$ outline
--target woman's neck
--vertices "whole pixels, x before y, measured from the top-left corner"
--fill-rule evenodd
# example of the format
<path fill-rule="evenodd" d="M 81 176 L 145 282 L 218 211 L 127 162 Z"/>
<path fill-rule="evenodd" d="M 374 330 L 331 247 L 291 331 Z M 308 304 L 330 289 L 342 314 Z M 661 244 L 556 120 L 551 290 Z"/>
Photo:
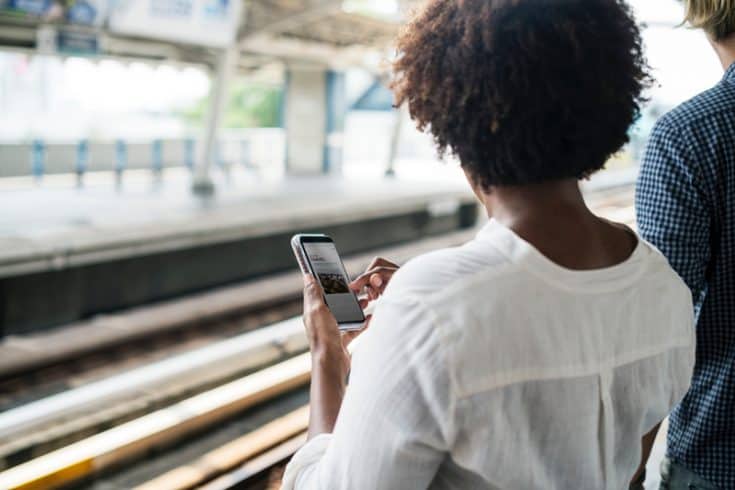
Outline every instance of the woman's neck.
<path fill-rule="evenodd" d="M 489 216 L 511 229 L 523 228 L 530 224 L 541 222 L 572 221 L 576 222 L 588 220 L 594 217 L 585 202 L 577 181 L 572 179 L 530 185 L 497 187 L 486 194 L 484 202 Z"/>
<path fill-rule="evenodd" d="M 631 232 L 623 227 L 613 225 L 595 216 L 587 206 L 576 179 L 525 186 L 494 188 L 484 196 L 484 203 L 490 216 L 528 242 L 556 264 L 575 270 L 584 270 L 606 268 L 622 262 L 631 255 L 637 244 L 637 239 Z"/>

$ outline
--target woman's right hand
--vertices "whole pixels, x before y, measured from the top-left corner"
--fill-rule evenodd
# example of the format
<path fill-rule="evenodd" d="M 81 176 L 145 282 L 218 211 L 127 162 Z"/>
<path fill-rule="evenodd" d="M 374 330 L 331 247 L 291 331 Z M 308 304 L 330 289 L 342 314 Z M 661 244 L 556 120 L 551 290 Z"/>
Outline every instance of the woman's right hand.
<path fill-rule="evenodd" d="M 399 269 L 398 265 L 386 259 L 378 257 L 373 260 L 364 273 L 357 277 L 350 285 L 350 289 L 355 293 L 359 295 L 364 292 L 367 298 L 361 298 L 360 303 L 364 309 L 370 301 L 375 300 L 381 296 L 395 272 Z"/>

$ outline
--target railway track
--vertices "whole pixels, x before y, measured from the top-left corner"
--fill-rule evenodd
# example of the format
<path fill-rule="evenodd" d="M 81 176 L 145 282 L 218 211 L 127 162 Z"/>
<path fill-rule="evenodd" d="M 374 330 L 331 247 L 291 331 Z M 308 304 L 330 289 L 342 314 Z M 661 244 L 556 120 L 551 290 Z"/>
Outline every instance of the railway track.
<path fill-rule="evenodd" d="M 305 438 L 309 365 L 306 343 L 299 319 L 282 320 L 295 314 L 301 289 L 298 272 L 275 278 L 276 287 L 264 282 L 236 286 L 165 305 L 171 316 L 161 315 L 161 305 L 133 311 L 132 315 L 144 324 L 159 322 L 152 336 L 134 336 L 141 350 L 129 357 L 122 341 L 111 341 L 104 348 L 118 351 L 123 362 L 115 367 L 92 346 L 68 367 L 62 356 L 42 368 L 52 370 L 65 387 L 57 393 L 0 413 L 0 457 L 6 470 L 0 474 L 0 489 L 41 489 L 65 486 L 94 489 L 278 488 L 280 469 Z M 610 219 L 633 224 L 630 189 L 594 194 L 590 199 L 592 207 Z M 426 251 L 457 244 L 468 240 L 475 231 L 465 231 L 378 252 L 402 261 Z M 373 255 L 365 255 L 345 260 L 348 271 L 357 272 L 363 269 Z M 69 373 L 83 380 L 79 386 L 69 391 Z M 4 379 L 19 382 L 24 374 L 19 370 Z M 257 302 L 252 295 L 244 302 L 241 294 L 260 290 Z M 97 355 L 98 364 L 82 362 Z M 276 298 L 265 298 L 277 288 Z M 176 332 L 183 325 L 187 335 Z M 202 313 L 203 304 L 210 308 Z"/>
<path fill-rule="evenodd" d="M 4 344 L 14 346 L 23 343 L 24 350 L 20 359 L 4 358 L 5 351 L 0 351 L 0 413 L 70 389 L 184 352 L 252 331 L 263 326 L 300 314 L 302 281 L 297 271 L 271 276 L 181 299 L 105 316 L 45 334 L 37 334 L 20 339 L 11 338 Z M 393 256 L 404 260 L 424 251 L 461 242 L 471 237 L 474 232 L 469 230 L 347 258 L 345 263 L 348 270 L 355 273 L 363 269 L 376 253 Z"/>
<path fill-rule="evenodd" d="M 69 446 L 105 430 L 131 421 L 236 379 L 305 351 L 306 345 L 300 321 L 281 322 L 268 327 L 263 325 L 300 313 L 301 277 L 297 272 L 232 287 L 167 304 L 137 309 L 129 314 L 132 319 L 121 313 L 115 320 L 120 323 L 139 321 L 145 325 L 154 325 L 152 337 L 134 335 L 133 347 L 125 346 L 123 335 L 104 347 L 106 354 L 91 349 L 72 360 L 55 359 L 41 370 L 53 374 L 51 380 L 36 373 L 27 374 L 19 370 L 5 379 L 23 387 L 25 393 L 5 390 L 7 410 L 0 413 L 0 469 L 17 467 L 30 460 Z M 470 230 L 379 251 L 401 261 L 424 251 L 459 243 L 468 239 L 475 232 Z M 348 258 L 345 262 L 349 271 L 362 271 L 372 258 L 372 254 Z M 103 358 L 106 362 L 87 370 L 89 356 Z M 170 346 L 159 341 L 161 335 L 186 340 L 179 345 L 170 339 Z M 180 325 L 189 334 L 183 335 L 173 328 Z M 46 393 L 49 383 L 57 391 Z M 27 387 L 40 387 L 36 392 Z M 7 402 L 14 395 L 13 404 Z M 66 352 L 75 351 L 65 346 Z"/>
<path fill-rule="evenodd" d="M 298 315 L 301 310 L 301 301 L 297 299 L 287 300 L 277 306 L 258 308 L 252 312 L 245 312 L 240 316 L 209 321 L 177 331 L 169 331 L 153 335 L 149 338 L 134 339 L 129 342 L 82 354 L 77 358 L 58 361 L 31 371 L 15 373 L 0 379 L 0 413 L 70 389 L 112 376 L 120 372 L 154 362 L 213 343 L 242 334 L 273 323 Z"/>

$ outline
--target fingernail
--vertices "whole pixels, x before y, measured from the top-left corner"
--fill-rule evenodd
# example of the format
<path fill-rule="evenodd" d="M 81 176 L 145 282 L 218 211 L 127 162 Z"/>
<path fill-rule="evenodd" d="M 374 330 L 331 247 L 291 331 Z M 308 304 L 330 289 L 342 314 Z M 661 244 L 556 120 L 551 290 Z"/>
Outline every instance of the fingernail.
<path fill-rule="evenodd" d="M 374 281 L 373 281 L 376 286 L 376 287 L 380 287 L 383 283 L 383 281 L 381 277 L 379 276 L 375 276 Z"/>

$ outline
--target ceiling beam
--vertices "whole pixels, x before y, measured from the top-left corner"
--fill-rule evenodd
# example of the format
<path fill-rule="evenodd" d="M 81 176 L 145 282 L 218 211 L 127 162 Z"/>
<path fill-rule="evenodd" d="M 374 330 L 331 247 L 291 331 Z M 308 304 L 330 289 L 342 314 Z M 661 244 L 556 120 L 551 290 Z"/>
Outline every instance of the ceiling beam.
<path fill-rule="evenodd" d="M 240 41 L 244 42 L 251 38 L 266 34 L 277 34 L 295 29 L 302 25 L 317 21 L 322 18 L 341 10 L 342 6 L 342 0 L 318 0 L 304 9 L 297 12 L 264 25 L 247 26 L 248 22 L 246 19 L 246 26 L 243 30 Z M 251 13 L 255 7 L 251 5 L 250 9 Z"/>
<path fill-rule="evenodd" d="M 307 63 L 339 69 L 354 66 L 366 66 L 366 57 L 373 49 L 363 46 L 353 46 L 345 48 L 340 48 L 331 44 L 265 35 L 261 35 L 250 38 L 240 46 L 245 53 L 254 53 L 278 59 L 286 63 Z"/>

